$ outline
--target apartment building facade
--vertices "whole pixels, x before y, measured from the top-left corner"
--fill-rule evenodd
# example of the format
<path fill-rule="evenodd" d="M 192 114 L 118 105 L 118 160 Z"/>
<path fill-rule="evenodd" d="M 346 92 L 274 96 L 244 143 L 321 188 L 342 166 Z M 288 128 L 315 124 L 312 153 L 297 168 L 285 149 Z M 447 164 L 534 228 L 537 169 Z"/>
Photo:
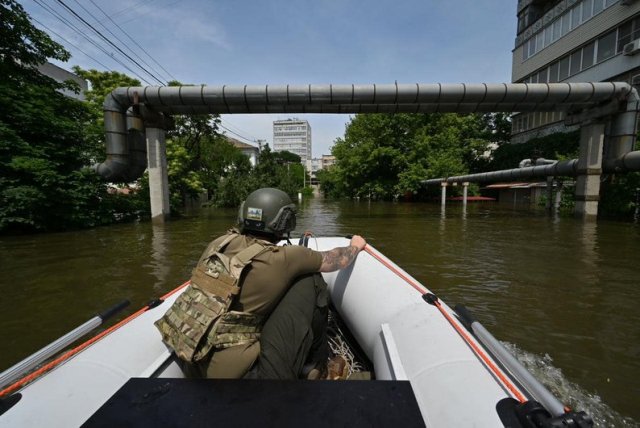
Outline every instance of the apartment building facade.
<path fill-rule="evenodd" d="M 512 82 L 537 83 L 623 81 L 632 84 L 640 84 L 640 0 L 519 0 L 517 9 L 518 21 L 517 34 L 512 59 Z M 565 125 L 563 112 L 536 112 L 532 113 L 515 114 L 512 119 L 512 143 L 522 143 L 532 138 L 574 129 Z"/>
<path fill-rule="evenodd" d="M 301 157 L 301 162 L 305 165 L 307 161 L 311 159 L 312 147 L 312 143 L 311 128 L 308 121 L 294 118 L 292 119 L 273 121 L 273 139 L 274 151 L 288 151 L 296 154 Z"/>

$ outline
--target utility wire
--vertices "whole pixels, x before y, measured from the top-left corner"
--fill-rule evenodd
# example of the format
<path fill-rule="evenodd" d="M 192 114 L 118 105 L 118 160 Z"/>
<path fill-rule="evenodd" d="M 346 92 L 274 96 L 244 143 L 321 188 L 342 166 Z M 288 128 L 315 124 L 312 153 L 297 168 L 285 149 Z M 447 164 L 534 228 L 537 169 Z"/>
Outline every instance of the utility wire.
<path fill-rule="evenodd" d="M 104 40 L 115 48 L 123 55 L 136 65 L 142 70 L 149 75 L 163 86 L 166 84 L 160 80 L 160 79 L 150 72 L 127 54 L 99 31 L 94 26 L 89 23 L 77 13 L 62 0 L 56 0 L 60 4 L 78 19 L 82 21 L 84 24 L 90 28 L 96 33 Z"/>
<path fill-rule="evenodd" d="M 99 44 L 94 40 L 88 36 L 81 30 L 51 7 L 41 2 L 41 0 L 34 0 L 34 2 L 40 6 L 59 20 L 64 24 L 70 28 L 84 38 L 91 44 L 110 58 L 115 61 L 138 78 L 143 82 L 150 84 L 147 79 L 141 76 L 124 63 L 112 53 L 108 52 L 104 47 Z"/>
<path fill-rule="evenodd" d="M 161 9 L 165 7 L 171 6 L 178 3 L 182 1 L 183 0 L 176 0 L 171 3 L 170 3 L 163 5 L 158 5 L 158 7 L 156 7 L 156 11 L 157 10 Z M 120 23 L 123 24 L 123 25 L 134 20 L 138 19 L 138 17 L 134 16 Z"/>
<path fill-rule="evenodd" d="M 240 133 L 242 133 L 248 135 L 253 141 L 257 141 L 257 139 L 252 135 L 248 132 L 229 122 L 229 121 L 225 119 L 225 122 L 226 126 Z"/>
<path fill-rule="evenodd" d="M 106 26 L 101 22 L 98 21 L 91 11 L 90 11 L 83 5 L 77 0 L 74 0 L 89 16 L 95 20 L 115 38 L 119 42 L 133 55 L 137 58 L 150 69 L 157 74 L 157 71 L 155 70 L 143 59 L 115 34 L 111 30 L 111 29 Z"/>
<path fill-rule="evenodd" d="M 256 143 L 257 141 L 247 138 L 235 132 L 221 124 L 218 124 L 220 127 L 233 134 L 240 138 L 241 138 L 252 143 Z"/>
<path fill-rule="evenodd" d="M 112 13 L 111 18 L 114 18 L 122 14 L 131 10 L 134 10 L 138 8 L 144 4 L 147 3 L 154 1 L 155 0 L 142 0 L 142 1 L 124 8 L 117 11 L 113 14 Z"/>
<path fill-rule="evenodd" d="M 92 56 L 87 53 L 78 46 L 73 43 L 67 39 L 63 36 L 53 30 L 40 21 L 33 17 L 31 17 L 34 21 L 38 23 L 41 27 L 45 28 L 48 32 L 53 34 L 75 48 L 83 54 L 94 61 L 105 69 L 111 72 L 111 69 Z"/>
<path fill-rule="evenodd" d="M 97 4 L 92 0 L 89 1 L 97 8 L 117 27 L 127 36 L 127 38 L 133 42 L 139 48 L 156 64 L 173 80 L 176 81 L 178 80 L 157 61 L 139 44 L 118 24 L 113 20 L 113 17 L 106 14 L 104 10 Z"/>

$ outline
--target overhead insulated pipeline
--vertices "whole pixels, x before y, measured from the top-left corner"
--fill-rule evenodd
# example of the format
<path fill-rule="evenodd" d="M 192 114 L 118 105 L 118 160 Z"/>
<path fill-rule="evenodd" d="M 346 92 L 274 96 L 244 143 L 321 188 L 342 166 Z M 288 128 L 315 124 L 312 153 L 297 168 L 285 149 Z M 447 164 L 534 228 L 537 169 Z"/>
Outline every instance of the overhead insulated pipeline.
<path fill-rule="evenodd" d="M 424 185 L 439 185 L 443 183 L 451 184 L 469 182 L 484 183 L 519 180 L 537 177 L 562 176 L 577 176 L 578 159 L 571 159 L 573 160 L 561 161 L 553 164 L 512 169 L 452 177 L 431 179 L 422 181 Z M 633 171 L 640 171 L 640 151 L 632 151 L 616 159 L 604 159 L 602 166 L 604 173 L 615 173 Z"/>
<path fill-rule="evenodd" d="M 160 87 L 155 86 L 118 88 L 105 98 L 104 107 L 107 153 L 107 160 L 95 168 L 107 181 L 130 180 L 141 174 L 142 165 L 136 160 L 136 144 L 130 134 L 135 134 L 127 124 L 127 110 L 132 106 L 143 105 L 151 111 L 167 115 L 184 114 L 275 113 L 420 113 L 446 112 L 469 113 L 473 112 L 576 111 L 599 105 L 613 100 L 622 102 L 628 98 L 633 88 L 626 83 L 612 82 L 595 82 L 597 83 L 506 84 L 381 84 L 347 85 L 337 84 L 315 85 L 243 85 Z"/>
<path fill-rule="evenodd" d="M 106 154 L 106 161 L 93 166 L 94 170 L 106 181 L 115 182 L 131 182 L 142 176 L 147 166 L 147 154 L 143 120 L 141 116 L 134 114 L 134 108 L 118 105 L 114 108 L 115 100 L 109 95 L 104 105 Z M 125 109 L 124 115 L 120 109 Z"/>

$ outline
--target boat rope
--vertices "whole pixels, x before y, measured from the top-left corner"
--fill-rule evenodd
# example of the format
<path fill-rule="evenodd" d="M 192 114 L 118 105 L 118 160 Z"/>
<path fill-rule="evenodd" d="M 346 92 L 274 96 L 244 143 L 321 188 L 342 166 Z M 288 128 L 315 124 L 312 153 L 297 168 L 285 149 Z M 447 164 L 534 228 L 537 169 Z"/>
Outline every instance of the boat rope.
<path fill-rule="evenodd" d="M 369 245 L 366 245 L 364 250 L 373 257 L 419 292 L 425 301 L 435 306 L 450 324 L 457 332 L 477 356 L 492 373 L 509 391 L 516 399 L 522 403 L 527 402 L 527 399 L 503 372 L 479 346 L 471 339 L 469 335 L 459 323 L 448 313 L 434 294 L 430 293 L 423 287 L 403 273 L 380 255 L 373 251 Z"/>
<path fill-rule="evenodd" d="M 4 389 L 0 391 L 0 397 L 10 394 L 30 382 L 46 373 L 107 335 L 118 329 L 139 316 L 148 310 L 157 306 L 169 297 L 182 289 L 188 285 L 190 281 L 187 281 L 161 297 L 156 299 L 121 321 L 114 325 L 106 329 L 95 336 L 76 347 L 70 350 L 26 376 L 25 376 Z"/>

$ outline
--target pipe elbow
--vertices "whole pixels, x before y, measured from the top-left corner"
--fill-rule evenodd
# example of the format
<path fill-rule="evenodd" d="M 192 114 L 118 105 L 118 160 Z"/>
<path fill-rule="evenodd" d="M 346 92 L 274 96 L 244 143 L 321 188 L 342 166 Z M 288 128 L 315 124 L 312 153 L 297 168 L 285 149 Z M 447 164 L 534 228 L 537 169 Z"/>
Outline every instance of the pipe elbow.
<path fill-rule="evenodd" d="M 127 181 L 127 172 L 129 164 L 125 158 L 113 155 L 111 155 L 103 162 L 93 166 L 93 170 L 104 180 L 110 182 Z"/>

